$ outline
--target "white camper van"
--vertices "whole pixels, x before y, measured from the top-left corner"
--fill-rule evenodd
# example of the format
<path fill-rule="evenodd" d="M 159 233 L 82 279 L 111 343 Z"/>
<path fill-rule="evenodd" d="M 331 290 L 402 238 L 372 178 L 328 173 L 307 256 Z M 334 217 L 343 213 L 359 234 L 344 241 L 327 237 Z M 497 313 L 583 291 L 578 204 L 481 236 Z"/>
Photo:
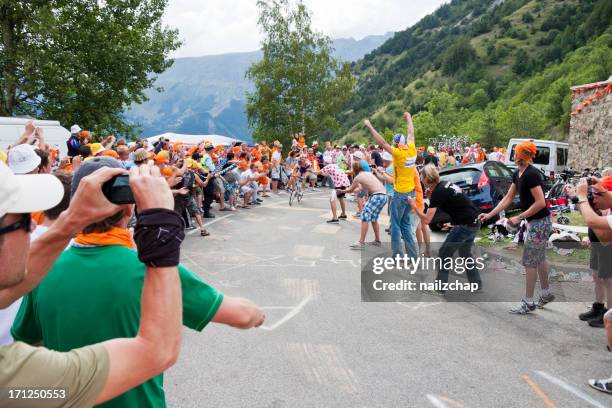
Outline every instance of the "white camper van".
<path fill-rule="evenodd" d="M 66 129 L 62 127 L 58 121 L 44 120 L 34 120 L 34 125 L 43 129 L 46 143 L 53 147 L 58 148 L 62 157 L 66 155 L 67 151 L 66 142 L 70 136 L 70 132 Z M 0 117 L 0 150 L 6 150 L 8 146 L 12 144 L 24 133 L 26 123 L 31 119 L 23 118 Z"/>
<path fill-rule="evenodd" d="M 531 141 L 537 146 L 537 151 L 533 165 L 538 168 L 548 177 L 552 177 L 567 168 L 568 152 L 569 147 L 568 143 L 549 140 L 517 139 L 512 138 L 509 142 L 507 149 L 507 153 L 505 161 L 506 164 L 513 164 L 516 144 L 526 141 Z"/>

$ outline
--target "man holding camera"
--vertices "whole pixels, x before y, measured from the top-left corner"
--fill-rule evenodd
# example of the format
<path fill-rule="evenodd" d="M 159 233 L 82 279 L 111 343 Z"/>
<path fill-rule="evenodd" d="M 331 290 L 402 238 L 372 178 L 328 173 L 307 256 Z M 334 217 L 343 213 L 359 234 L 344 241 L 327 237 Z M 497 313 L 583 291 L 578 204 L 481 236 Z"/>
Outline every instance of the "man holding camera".
<path fill-rule="evenodd" d="M 14 324 L 12 332 L 14 338 L 32 344 L 42 342 L 51 349 L 65 351 L 97 343 L 106 339 L 136 336 L 141 317 L 140 296 L 146 263 L 149 258 L 157 265 L 165 265 L 171 256 L 173 261 L 178 251 L 162 256 L 158 250 L 164 246 L 164 234 L 175 234 L 177 239 L 184 237 L 182 222 L 175 212 L 172 227 L 157 228 L 157 217 L 145 223 L 142 234 L 147 234 L 147 240 L 140 239 L 138 224 L 134 236 L 139 252 L 134 251 L 134 244 L 126 227 L 134 211 L 134 204 L 119 205 L 115 213 L 100 221 L 88 225 L 79 232 L 70 248 L 62 253 L 49 273 L 32 292 L 25 297 Z M 262 311 L 249 300 L 225 296 L 202 281 L 198 277 L 178 263 L 178 274 L 182 288 L 182 308 L 183 324 L 199 332 L 211 321 L 245 329 L 262 325 L 264 318 Z M 163 376 L 161 374 L 106 403 L 104 407 L 164 406 Z M 122 168 L 116 159 L 101 157 L 84 163 L 74 175 L 72 185 L 73 194 L 77 191 L 82 180 L 99 169 Z M 139 217 L 144 217 L 149 213 L 139 208 Z"/>
<path fill-rule="evenodd" d="M 61 353 L 17 342 L 0 348 L 0 383 L 3 387 L 0 396 L 3 407 L 25 406 L 23 399 L 11 398 L 11 390 L 38 388 L 47 392 L 52 391 L 60 398 L 53 400 L 44 400 L 44 406 L 71 406 L 88 407 L 108 401 L 164 371 L 175 362 L 180 348 L 181 328 L 181 290 L 177 267 L 183 231 L 174 228 L 180 220 L 172 210 L 172 197 L 167 184 L 156 169 L 134 167 L 130 174 L 130 185 L 141 212 L 136 229 L 141 244 L 151 240 L 151 234 L 143 229 L 153 221 L 158 227 L 174 231 L 172 237 L 161 241 L 156 255 L 150 257 L 144 251 L 137 254 L 144 262 L 144 286 L 141 285 L 139 303 L 142 317 L 136 330 L 129 336 L 119 336 Z M 46 232 L 30 245 L 31 220 L 30 213 L 54 207 L 63 197 L 63 188 L 59 180 L 50 175 L 14 175 L 4 164 L 0 163 L 0 278 L 0 307 L 4 308 L 34 288 L 48 272 L 73 236 L 87 225 L 112 215 L 119 207 L 109 202 L 100 191 L 103 183 L 120 174 L 125 174 L 126 170 L 106 168 L 93 172 L 82 179 L 69 207 Z M 37 407 L 37 401 L 28 399 L 28 406 Z"/>
<path fill-rule="evenodd" d="M 582 179 L 575 190 L 571 188 L 567 189 L 569 194 L 575 194 L 572 200 L 577 206 L 587 225 L 593 232 L 599 242 L 595 244 L 599 265 L 597 272 L 598 278 L 601 282 L 605 290 L 608 309 L 603 316 L 607 329 L 608 339 L 608 350 L 612 345 L 612 330 L 610 330 L 612 322 L 612 279 L 611 266 L 604 260 L 612 250 L 612 213 L 608 212 L 606 216 L 599 214 L 596 210 L 612 210 L 612 176 L 607 176 L 602 179 L 593 178 L 589 179 Z M 589 385 L 600 391 L 612 394 L 612 376 L 611 378 L 598 380 L 594 379 L 589 380 Z"/>

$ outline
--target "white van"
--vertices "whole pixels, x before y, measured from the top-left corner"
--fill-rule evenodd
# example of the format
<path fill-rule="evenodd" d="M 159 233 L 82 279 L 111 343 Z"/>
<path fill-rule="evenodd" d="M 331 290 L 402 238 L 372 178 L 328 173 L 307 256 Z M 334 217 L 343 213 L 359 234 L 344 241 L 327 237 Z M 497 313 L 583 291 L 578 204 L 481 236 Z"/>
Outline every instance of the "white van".
<path fill-rule="evenodd" d="M 517 144 L 526 141 L 532 141 L 537 147 L 537 151 L 533 165 L 538 168 L 548 177 L 552 177 L 567 168 L 568 155 L 569 147 L 568 143 L 549 140 L 525 139 L 517 139 L 513 138 L 509 140 L 505 162 L 507 164 L 514 164 L 514 159 L 515 148 Z"/>
<path fill-rule="evenodd" d="M 67 154 L 67 147 L 66 142 L 70 136 L 70 132 L 66 129 L 62 127 L 58 121 L 46 120 L 34 120 L 34 125 L 43 129 L 46 143 L 53 147 L 58 148 L 62 157 Z M 6 150 L 8 146 L 13 144 L 24 133 L 26 123 L 32 119 L 24 118 L 0 117 L 0 150 Z"/>

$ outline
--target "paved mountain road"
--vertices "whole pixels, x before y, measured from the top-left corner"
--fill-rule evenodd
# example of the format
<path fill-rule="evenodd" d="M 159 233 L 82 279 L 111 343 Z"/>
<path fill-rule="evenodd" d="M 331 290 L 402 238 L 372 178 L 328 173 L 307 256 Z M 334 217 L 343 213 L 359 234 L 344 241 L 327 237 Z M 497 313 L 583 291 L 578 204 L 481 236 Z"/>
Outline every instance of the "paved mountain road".
<path fill-rule="evenodd" d="M 262 328 L 246 331 L 211 324 L 200 333 L 186 329 L 179 361 L 166 375 L 165 386 L 169 407 L 473 407 L 612 407 L 612 398 L 588 388 L 586 379 L 612 375 L 612 356 L 605 352 L 604 330 L 590 328 L 575 317 L 587 306 L 582 303 L 553 303 L 547 309 L 528 316 L 509 315 L 507 303 L 446 303 L 442 300 L 430 303 L 362 303 L 360 299 L 360 255 L 347 247 L 357 239 L 359 221 L 350 220 L 334 226 L 324 223 L 329 216 L 327 194 L 308 193 L 301 204 L 289 208 L 286 194 L 269 198 L 259 207 L 234 213 L 219 213 L 209 225 L 212 237 L 189 236 L 183 247 L 182 262 L 206 281 L 226 294 L 247 297 L 266 308 L 267 321 Z"/>

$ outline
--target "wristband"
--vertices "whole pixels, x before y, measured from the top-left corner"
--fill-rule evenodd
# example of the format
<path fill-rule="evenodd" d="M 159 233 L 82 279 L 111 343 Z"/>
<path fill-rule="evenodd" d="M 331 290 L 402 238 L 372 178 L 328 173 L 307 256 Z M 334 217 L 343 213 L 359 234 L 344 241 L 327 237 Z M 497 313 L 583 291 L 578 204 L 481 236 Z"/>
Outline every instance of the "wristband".
<path fill-rule="evenodd" d="M 178 266 L 180 259 L 180 246 L 185 237 L 183 221 L 181 217 L 175 211 L 167 209 L 155 208 L 157 209 L 149 209 L 139 212 L 134 234 L 134 240 L 137 246 L 139 260 L 148 266 L 155 267 L 169 267 Z"/>

